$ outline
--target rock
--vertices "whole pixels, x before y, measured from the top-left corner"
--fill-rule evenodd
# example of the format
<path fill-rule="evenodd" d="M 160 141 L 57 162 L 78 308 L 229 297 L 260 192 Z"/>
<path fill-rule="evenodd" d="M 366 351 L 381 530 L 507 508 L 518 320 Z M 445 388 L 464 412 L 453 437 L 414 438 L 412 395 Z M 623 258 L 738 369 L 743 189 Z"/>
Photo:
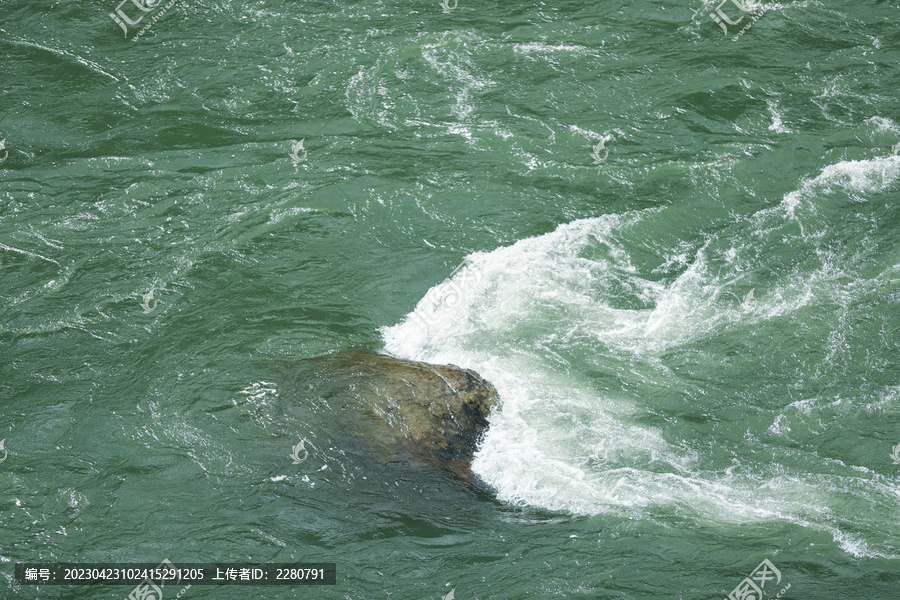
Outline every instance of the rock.
<path fill-rule="evenodd" d="M 332 383 L 330 396 L 324 399 L 329 409 L 340 409 L 349 430 L 368 439 L 371 447 L 396 454 L 401 451 L 418 457 L 430 464 L 446 470 L 462 480 L 469 480 L 471 460 L 488 422 L 487 417 L 498 399 L 495 388 L 473 371 L 450 365 L 437 365 L 360 352 L 345 352 L 324 357 L 324 368 L 319 372 L 326 373 Z"/>

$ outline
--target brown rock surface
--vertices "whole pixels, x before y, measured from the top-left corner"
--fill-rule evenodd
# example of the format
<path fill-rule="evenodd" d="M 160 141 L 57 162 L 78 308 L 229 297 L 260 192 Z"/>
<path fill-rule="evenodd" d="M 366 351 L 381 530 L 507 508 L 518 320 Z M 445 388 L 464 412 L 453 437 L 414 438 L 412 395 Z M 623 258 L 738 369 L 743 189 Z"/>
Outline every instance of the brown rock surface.
<path fill-rule="evenodd" d="M 324 369 L 332 383 L 329 406 L 342 412 L 351 431 L 368 439 L 372 447 L 394 453 L 401 451 L 420 457 L 431 464 L 447 470 L 459 478 L 469 480 L 471 460 L 488 422 L 487 418 L 497 399 L 496 388 L 472 371 L 449 365 L 437 365 L 360 352 L 344 352 L 317 359 L 327 361 Z"/>

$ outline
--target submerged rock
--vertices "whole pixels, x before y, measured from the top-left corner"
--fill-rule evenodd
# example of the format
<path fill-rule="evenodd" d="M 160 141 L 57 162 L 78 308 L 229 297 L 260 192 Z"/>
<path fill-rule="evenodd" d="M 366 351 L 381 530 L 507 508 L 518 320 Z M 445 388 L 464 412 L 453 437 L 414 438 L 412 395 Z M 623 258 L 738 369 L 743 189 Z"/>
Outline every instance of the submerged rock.
<path fill-rule="evenodd" d="M 412 454 L 465 480 L 469 478 L 471 460 L 488 422 L 487 417 L 498 399 L 495 388 L 473 371 L 450 365 L 437 365 L 360 352 L 344 352 L 316 360 L 324 361 L 322 372 L 330 379 L 329 391 L 323 399 L 332 410 L 337 409 L 343 414 L 348 430 L 367 439 L 371 447 L 393 454 L 404 453 Z"/>

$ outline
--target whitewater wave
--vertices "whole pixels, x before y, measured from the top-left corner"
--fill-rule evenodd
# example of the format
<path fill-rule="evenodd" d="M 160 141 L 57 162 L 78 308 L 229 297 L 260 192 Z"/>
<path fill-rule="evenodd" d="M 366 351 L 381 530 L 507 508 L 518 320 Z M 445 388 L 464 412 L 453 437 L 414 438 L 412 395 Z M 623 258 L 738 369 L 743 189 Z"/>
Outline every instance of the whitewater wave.
<path fill-rule="evenodd" d="M 402 323 L 382 330 L 386 351 L 399 357 L 474 368 L 497 387 L 501 400 L 472 468 L 505 502 L 587 515 L 611 512 L 648 516 L 673 511 L 707 522 L 738 523 L 775 519 L 821 524 L 847 552 L 881 556 L 892 554 L 882 545 L 857 538 L 859 522 L 843 527 L 837 497 L 864 489 L 881 511 L 894 511 L 900 487 L 857 464 L 830 476 L 788 465 L 813 460 L 805 449 L 792 458 L 787 423 L 748 391 L 750 406 L 740 406 L 738 398 L 716 397 L 719 386 L 695 384 L 671 366 L 683 355 L 724 368 L 730 358 L 715 351 L 728 339 L 741 339 L 754 331 L 777 330 L 785 319 L 804 320 L 841 295 L 870 294 L 885 278 L 862 276 L 872 263 L 864 245 L 854 248 L 835 238 L 841 227 L 855 224 L 839 220 L 840 208 L 891 190 L 900 175 L 900 157 L 833 164 L 770 207 L 672 249 L 657 244 L 652 236 L 668 219 L 667 209 L 653 209 L 579 220 L 507 247 L 467 256 L 467 266 L 429 292 Z M 734 410 L 766 424 L 747 428 L 742 438 L 716 437 L 715 421 L 727 421 Z M 679 396 L 696 396 L 698 415 L 673 416 L 663 407 Z M 698 443 L 698 427 L 710 433 L 704 444 Z M 773 452 L 786 458 L 783 464 L 772 460 Z"/>

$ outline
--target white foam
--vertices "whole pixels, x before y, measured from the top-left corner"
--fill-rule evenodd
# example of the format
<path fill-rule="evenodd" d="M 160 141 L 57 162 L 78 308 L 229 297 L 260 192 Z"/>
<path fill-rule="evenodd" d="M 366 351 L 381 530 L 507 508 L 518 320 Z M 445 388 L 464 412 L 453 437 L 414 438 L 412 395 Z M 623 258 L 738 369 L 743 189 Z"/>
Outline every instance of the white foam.
<path fill-rule="evenodd" d="M 406 128 L 418 130 L 425 126 L 438 127 L 471 140 L 477 132 L 488 130 L 499 135 L 508 134 L 497 121 L 474 118 L 478 109 L 478 95 L 496 84 L 473 61 L 476 50 L 490 41 L 471 32 L 449 31 L 435 34 L 425 33 L 419 35 L 415 43 L 401 49 L 391 46 L 384 47 L 374 66 L 362 67 L 350 78 L 345 93 L 348 109 L 356 120 L 363 123 L 370 122 L 395 130 Z M 453 97 L 449 107 L 449 114 L 436 115 L 433 110 L 423 108 L 407 88 L 414 83 L 421 86 L 423 78 L 426 83 L 440 88 Z M 408 71 L 411 63 L 416 65 L 417 78 L 411 78 Z"/>
<path fill-rule="evenodd" d="M 789 133 L 791 130 L 785 127 L 782 120 L 782 115 L 778 108 L 778 106 L 776 102 L 772 100 L 767 100 L 767 105 L 772 116 L 773 121 L 770 125 L 768 129 L 780 133 Z"/>
<path fill-rule="evenodd" d="M 631 399 L 597 392 L 589 380 L 570 374 L 560 353 L 591 346 L 615 354 L 653 355 L 694 335 L 696 331 L 713 327 L 716 319 L 702 282 L 702 262 L 690 268 L 669 287 L 639 276 L 618 236 L 654 210 L 575 221 L 543 236 L 523 240 L 507 248 L 469 256 L 469 266 L 431 290 L 402 324 L 382 330 L 388 352 L 411 359 L 454 364 L 476 370 L 496 386 L 502 401 L 473 464 L 473 471 L 498 490 L 498 496 L 508 502 L 592 514 L 616 507 L 671 503 L 674 486 L 690 496 L 682 498 L 686 506 L 697 503 L 691 473 L 692 453 L 670 445 L 656 429 L 635 423 L 642 412 Z M 710 512 L 735 511 L 752 515 L 756 511 L 722 492 L 703 490 L 704 497 L 722 499 Z M 614 296 L 633 307 L 616 307 L 604 300 Z M 692 300 L 706 293 L 705 310 Z"/>
<path fill-rule="evenodd" d="M 402 357 L 474 369 L 495 385 L 501 397 L 472 468 L 506 502 L 580 514 L 677 512 L 706 522 L 743 523 L 774 518 L 807 523 L 827 522 L 840 534 L 842 520 L 828 506 L 838 506 L 850 479 L 838 475 L 830 479 L 747 458 L 724 470 L 712 467 L 705 453 L 669 436 L 683 427 L 652 426 L 651 403 L 632 390 L 665 388 L 674 378 L 662 357 L 735 331 L 735 335 L 820 302 L 833 302 L 833 293 L 853 275 L 852 268 L 818 249 L 831 224 L 816 215 L 821 202 L 868 201 L 871 195 L 889 191 L 900 176 L 900 158 L 890 157 L 832 164 L 784 196 L 781 203 L 746 218 L 704 240 L 659 250 L 661 264 L 650 273 L 633 252 L 645 243 L 640 234 L 664 228 L 668 215 L 661 208 L 579 220 L 491 252 L 471 254 L 453 276 L 433 287 L 400 324 L 382 329 L 386 352 Z M 817 399 L 808 397 L 786 407 L 761 434 L 780 440 L 790 436 L 793 424 L 807 421 Z M 880 543 L 834 534 L 847 552 L 886 552 Z M 813 258 L 800 269 L 793 255 L 771 257 L 765 250 L 794 242 Z M 774 271 L 778 277 L 749 281 L 754 271 Z M 626 388 L 603 384 L 605 378 L 630 382 Z M 766 444 L 748 434 L 746 445 L 755 449 Z M 884 483 L 878 497 L 890 497 L 894 484 Z"/>
<path fill-rule="evenodd" d="M 540 53 L 549 52 L 570 52 L 582 54 L 588 51 L 587 47 L 582 46 L 562 44 L 558 44 L 554 45 L 550 44 L 536 42 L 520 43 L 514 45 L 515 52 L 536 52 Z"/>

